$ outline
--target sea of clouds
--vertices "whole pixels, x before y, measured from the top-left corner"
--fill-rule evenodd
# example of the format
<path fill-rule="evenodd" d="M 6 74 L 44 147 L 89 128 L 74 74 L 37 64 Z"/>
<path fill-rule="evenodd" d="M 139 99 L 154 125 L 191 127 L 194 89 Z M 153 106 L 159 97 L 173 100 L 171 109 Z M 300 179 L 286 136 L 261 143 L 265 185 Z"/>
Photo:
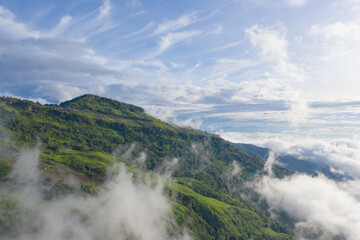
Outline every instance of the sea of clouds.
<path fill-rule="evenodd" d="M 255 184 L 255 188 L 267 202 L 274 218 L 278 217 L 281 212 L 285 212 L 295 223 L 296 234 L 301 239 L 333 239 L 335 236 L 344 239 L 355 240 L 360 238 L 360 143 L 357 139 L 321 140 L 311 138 L 305 139 L 296 139 L 284 136 L 272 136 L 264 134 L 256 136 L 237 133 L 222 133 L 223 138 L 236 142 L 240 142 L 251 143 L 260 146 L 270 148 L 277 153 L 282 153 L 291 154 L 297 157 L 311 161 L 318 162 L 331 166 L 334 171 L 340 171 L 352 177 L 352 180 L 344 179 L 340 181 L 331 180 L 321 174 L 317 176 L 311 176 L 303 174 L 296 174 L 280 179 L 273 176 L 271 165 L 276 164 L 276 158 L 274 154 L 270 154 L 265 164 L 264 170 L 269 174 L 259 179 Z"/>

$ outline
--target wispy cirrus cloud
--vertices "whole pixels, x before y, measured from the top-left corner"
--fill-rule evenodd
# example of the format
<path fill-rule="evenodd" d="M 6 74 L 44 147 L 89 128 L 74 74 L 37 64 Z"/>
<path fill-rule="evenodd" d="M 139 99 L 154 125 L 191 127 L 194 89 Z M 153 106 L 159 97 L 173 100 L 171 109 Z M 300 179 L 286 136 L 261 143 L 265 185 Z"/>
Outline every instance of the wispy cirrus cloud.
<path fill-rule="evenodd" d="M 56 36 L 59 35 L 65 31 L 70 26 L 72 18 L 72 16 L 66 15 L 67 16 L 62 17 L 58 25 L 52 30 L 50 32 L 48 35 L 52 36 Z"/>
<path fill-rule="evenodd" d="M 191 30 L 189 31 L 175 32 L 171 32 L 161 37 L 158 47 L 153 55 L 151 55 L 151 57 L 155 57 L 161 54 L 167 50 L 174 45 L 192 38 L 193 37 L 202 33 L 201 31 L 197 30 Z"/>
<path fill-rule="evenodd" d="M 98 17 L 99 19 L 109 16 L 111 9 L 111 1 L 109 0 L 104 0 L 103 4 L 99 9 L 99 13 Z"/>
<path fill-rule="evenodd" d="M 177 19 L 175 20 L 170 20 L 160 24 L 158 26 L 155 30 L 153 34 L 156 35 L 162 34 L 167 32 L 174 31 L 178 30 L 187 26 L 197 21 L 197 16 L 196 12 L 191 12 L 193 13 L 183 15 Z"/>
<path fill-rule="evenodd" d="M 304 6 L 308 4 L 308 0 L 279 0 L 275 1 L 271 0 L 247 0 L 253 4 L 260 6 L 265 6 L 271 4 L 276 6 L 283 5 L 290 8 L 299 8 Z"/>
<path fill-rule="evenodd" d="M 300 7 L 306 5 L 307 1 L 308 0 L 283 0 L 283 2 L 287 5 L 291 7 Z"/>
<path fill-rule="evenodd" d="M 141 5 L 141 1 L 139 0 L 127 0 L 126 4 L 129 6 L 133 7 L 137 7 L 137 6 Z"/>
<path fill-rule="evenodd" d="M 214 29 L 213 33 L 217 35 L 221 33 L 223 30 L 223 28 L 221 24 L 216 24 L 216 28 Z"/>
<path fill-rule="evenodd" d="M 75 39 L 79 39 L 84 41 L 98 37 L 102 37 L 102 34 L 106 32 L 116 28 L 119 24 L 114 22 L 111 15 L 112 7 L 113 9 L 111 0 L 103 0 L 102 4 L 95 9 L 91 12 L 83 15 L 75 16 L 66 15 L 62 17 L 59 24 L 51 31 L 47 34 L 52 37 L 66 38 Z"/>
<path fill-rule="evenodd" d="M 145 32 L 154 27 L 155 23 L 154 25 L 154 22 L 151 22 L 149 23 L 144 27 L 139 30 L 136 31 L 125 35 L 123 36 L 122 37 L 122 38 L 126 38 L 133 37 L 140 34 Z"/>

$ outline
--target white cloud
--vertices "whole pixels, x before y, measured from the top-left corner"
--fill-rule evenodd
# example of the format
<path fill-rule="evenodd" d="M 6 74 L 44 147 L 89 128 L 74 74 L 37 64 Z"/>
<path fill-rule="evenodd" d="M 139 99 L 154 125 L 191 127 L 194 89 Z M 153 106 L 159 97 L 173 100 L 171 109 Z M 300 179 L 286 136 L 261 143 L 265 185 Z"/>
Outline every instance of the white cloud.
<path fill-rule="evenodd" d="M 173 118 L 171 122 L 179 126 L 183 126 L 190 127 L 194 129 L 198 129 L 198 130 L 202 129 L 203 121 L 200 119 L 196 117 L 192 118 L 188 118 L 183 120 L 176 119 L 178 118 Z"/>
<path fill-rule="evenodd" d="M 273 171 L 272 169 L 273 165 L 277 162 L 276 161 L 275 155 L 273 151 L 269 151 L 269 155 L 266 162 L 265 161 L 264 167 L 264 171 L 267 172 L 270 177 L 274 177 Z"/>
<path fill-rule="evenodd" d="M 61 102 L 73 99 L 74 98 L 81 95 L 91 93 L 91 94 L 102 95 L 104 94 L 106 90 L 104 86 L 100 85 L 96 85 L 96 81 L 93 84 L 80 87 L 73 86 L 60 83 L 45 82 L 32 91 L 32 96 L 38 96 L 43 98 L 50 99 L 55 102 Z"/>
<path fill-rule="evenodd" d="M 290 123 L 294 126 L 298 126 L 301 122 L 302 123 L 306 122 L 308 116 L 309 116 L 310 112 L 308 103 L 298 91 L 291 91 L 289 92 L 288 101 L 289 109 L 287 113 L 287 118 Z"/>
<path fill-rule="evenodd" d="M 123 38 L 127 38 L 132 37 L 145 32 L 150 29 L 154 26 L 154 22 L 151 22 L 146 25 L 146 26 L 139 30 L 125 35 L 121 37 Z"/>
<path fill-rule="evenodd" d="M 217 59 L 209 76 L 205 77 L 208 78 L 214 78 L 224 76 L 222 77 L 227 76 L 230 74 L 245 70 L 245 69 L 256 66 L 258 64 L 257 62 L 246 59 L 237 59 L 223 58 L 219 58 L 221 59 Z"/>
<path fill-rule="evenodd" d="M 13 13 L 7 9 L 6 9 L 2 6 L 0 6 L 0 16 L 3 18 L 10 19 L 8 20 L 13 20 L 15 17 Z"/>
<path fill-rule="evenodd" d="M 345 139 L 323 140 L 312 138 L 309 136 L 300 136 L 297 138 L 291 136 L 291 133 L 286 134 L 266 133 L 249 133 L 227 132 L 220 132 L 220 136 L 229 141 L 236 142 L 249 143 L 264 147 L 270 148 L 277 153 L 288 154 L 294 155 L 298 158 L 325 164 L 332 167 L 336 170 L 344 172 L 348 176 L 356 178 L 360 178 L 360 143 L 359 139 Z"/>
<path fill-rule="evenodd" d="M 57 83 L 57 82 L 71 86 L 82 84 L 93 85 L 95 81 L 99 84 L 107 79 L 107 81 L 117 79 L 121 75 L 119 71 L 109 69 L 102 60 L 101 57 L 93 53 L 86 44 L 79 42 L 61 40 L 49 38 L 40 38 L 36 39 L 29 39 L 18 41 L 2 41 L 3 48 L 2 52 L 8 56 L 7 60 L 0 58 L 0 67 L 3 77 L 1 80 L 3 89 L 9 91 L 16 85 L 29 84 L 32 86 L 32 90 L 43 84 Z"/>
<path fill-rule="evenodd" d="M 96 37 L 105 37 L 104 33 L 114 29 L 120 24 L 118 22 L 114 22 L 111 16 L 113 6 L 111 0 L 103 0 L 101 5 L 95 10 L 87 14 L 78 16 L 74 16 L 70 24 L 66 24 L 66 31 L 61 32 L 57 37 L 65 38 L 70 39 L 75 39 L 86 42 Z"/>
<path fill-rule="evenodd" d="M 351 193 L 353 184 L 346 182 L 339 184 L 327 179 L 322 176 L 316 177 L 312 177 L 305 175 L 296 175 L 282 179 L 273 178 L 265 176 L 257 185 L 257 190 L 266 200 L 270 207 L 271 211 L 276 214 L 280 211 L 285 211 L 291 218 L 295 219 L 296 233 L 302 239 L 306 239 L 312 235 L 318 239 L 331 239 L 337 235 L 344 236 L 350 240 L 355 240 L 359 238 L 360 234 L 360 199 L 355 197 Z M 347 189 L 342 186 L 347 185 Z"/>
<path fill-rule="evenodd" d="M 338 21 L 334 23 L 333 24 L 321 26 L 322 25 L 313 25 L 310 30 L 310 34 L 313 35 L 321 35 L 326 39 L 338 38 L 343 39 L 351 38 L 351 39 L 360 37 L 360 24 L 356 22 L 350 21 L 352 22 L 344 22 Z"/>
<path fill-rule="evenodd" d="M 154 54 L 153 58 L 154 57 L 157 56 L 161 54 L 174 45 L 180 42 L 184 41 L 193 37 L 197 35 L 201 34 L 201 31 L 195 30 L 190 30 L 192 31 L 175 32 L 171 32 L 161 37 L 158 48 Z"/>
<path fill-rule="evenodd" d="M 195 71 L 202 66 L 202 63 L 198 63 L 196 64 L 192 67 L 191 68 L 186 70 L 186 73 L 189 74 L 190 74 Z"/>
<path fill-rule="evenodd" d="M 181 63 L 172 62 L 170 63 L 173 68 L 182 68 L 185 66 L 183 65 L 185 64 Z"/>
<path fill-rule="evenodd" d="M 122 94 L 128 102 L 149 106 L 159 103 L 173 111 L 172 103 L 182 109 L 190 109 L 205 118 L 209 116 L 223 118 L 238 121 L 242 119 L 272 121 L 263 124 L 272 124 L 289 122 L 296 126 L 306 123 L 318 124 L 319 119 L 311 118 L 315 110 L 309 108 L 309 102 L 312 98 L 325 99 L 330 95 L 330 87 L 334 97 L 340 95 L 351 98 L 358 95 L 359 58 L 360 50 L 357 18 L 327 23 L 322 20 L 322 25 L 316 24 L 309 30 L 309 36 L 303 36 L 301 31 L 294 33 L 293 23 L 289 23 L 288 27 L 283 23 L 267 26 L 256 25 L 252 26 L 243 25 L 235 31 L 227 22 L 214 19 L 220 12 L 215 12 L 203 18 L 196 12 L 175 16 L 156 25 L 153 21 L 159 21 L 157 17 L 145 22 L 137 22 L 136 28 L 130 26 L 134 17 L 133 12 L 118 17 L 111 10 L 117 2 L 100 1 L 100 7 L 84 15 L 63 16 L 48 32 L 33 29 L 39 22 L 20 23 L 17 17 L 4 7 L 0 8 L 0 24 L 9 23 L 0 27 L 1 42 L 0 47 L 1 54 L 6 54 L 7 58 L 0 58 L 1 82 L 1 92 L 10 92 L 14 95 L 32 98 L 44 98 L 38 86 L 43 85 L 45 90 L 50 84 L 55 84 L 52 93 L 58 88 L 60 93 L 52 95 L 64 99 L 87 91 L 93 86 L 103 85 L 103 94 L 113 97 L 119 96 L 110 88 L 117 85 L 136 93 L 132 95 L 124 90 Z M 199 35 L 207 37 L 196 38 L 196 44 L 203 43 L 203 52 L 186 51 L 186 56 L 177 51 L 178 56 L 171 55 L 174 51 L 161 55 L 178 44 L 185 45 L 187 40 Z M 209 27 L 207 33 L 189 29 L 189 25 L 203 21 Z M 351 110 L 346 107 L 328 107 L 329 112 L 337 110 L 358 111 L 353 106 Z M 306 52 L 309 45 L 309 37 L 314 38 L 315 47 Z M 356 120 L 342 119 L 342 121 L 355 126 Z M 307 53 L 311 54 L 309 64 L 304 63 Z M 200 55 L 209 53 L 214 56 L 204 59 Z M 221 33 L 225 29 L 227 36 L 216 36 L 213 34 Z M 145 13 L 141 18 L 149 17 L 149 10 L 144 8 Z M 256 1 L 263 4 L 268 7 L 269 1 Z M 180 86 L 185 84 L 191 87 L 191 91 Z M 136 31 L 125 35 L 128 28 Z M 248 27 L 245 32 L 246 38 L 242 34 L 243 27 Z M 319 117 L 325 110 L 316 110 Z M 276 2 L 276 7 L 282 4 L 282 0 Z M 292 5 L 300 5 L 300 2 L 293 1 Z M 246 47 L 248 41 L 254 48 Z M 192 60 L 185 66 L 186 58 Z M 160 60 L 163 56 L 168 62 Z M 63 91 L 70 91 L 67 96 Z M 54 83 L 62 84 L 61 88 Z M 318 131 L 324 131 L 322 126 Z M 331 123 L 338 121 L 333 119 Z"/>
<path fill-rule="evenodd" d="M 221 33 L 223 29 L 222 25 L 221 24 L 217 24 L 215 30 L 212 32 L 217 35 Z"/>
<path fill-rule="evenodd" d="M 260 52 L 261 62 L 268 62 L 273 63 L 273 66 L 267 74 L 267 78 L 269 82 L 275 82 L 279 84 L 279 88 L 277 89 L 273 87 L 271 88 L 278 90 L 278 94 L 283 100 L 288 102 L 289 106 L 289 110 L 286 118 L 295 126 L 305 121 L 308 115 L 308 105 L 303 93 L 299 87 L 303 84 L 306 79 L 306 75 L 302 68 L 300 68 L 291 62 L 289 58 L 288 47 L 289 44 L 286 38 L 286 28 L 284 24 L 281 23 L 271 27 L 261 27 L 255 25 L 245 31 L 245 32 L 253 46 L 258 48 Z"/>
<path fill-rule="evenodd" d="M 97 55 L 92 49 L 88 48 L 87 50 L 86 48 L 86 54 L 83 56 L 81 56 L 85 61 L 86 62 L 98 64 L 104 66 L 108 63 L 108 59 L 105 57 Z"/>
<path fill-rule="evenodd" d="M 245 41 L 237 41 L 232 43 L 221 45 L 223 46 L 212 48 L 214 49 L 210 49 L 204 52 L 205 53 L 210 53 L 219 51 L 234 47 L 235 47 L 243 43 Z"/>
<path fill-rule="evenodd" d="M 103 4 L 99 9 L 99 13 L 98 17 L 99 19 L 104 18 L 108 16 L 109 16 L 111 9 L 111 1 L 109 0 L 104 0 Z"/>
<path fill-rule="evenodd" d="M 246 34 L 250 40 L 251 44 L 256 47 L 260 49 L 263 56 L 269 57 L 273 59 L 282 59 L 286 60 L 288 57 L 287 49 L 288 47 L 288 42 L 285 37 L 285 25 L 278 25 L 280 29 L 258 27 L 260 26 L 255 25 L 245 31 Z"/>
<path fill-rule="evenodd" d="M 129 6 L 134 7 L 139 6 L 141 4 L 140 1 L 141 0 L 127 0 L 126 4 Z"/>
<path fill-rule="evenodd" d="M 313 46 L 312 50 L 314 53 L 308 63 L 308 71 L 314 81 L 313 91 L 310 94 L 317 96 L 314 91 L 319 92 L 321 90 L 321 96 L 325 96 L 329 98 L 345 98 L 349 99 L 358 97 L 357 96 L 358 77 L 360 73 L 359 65 L 360 61 L 359 57 L 360 53 L 360 47 L 358 43 L 360 40 L 360 23 L 357 18 L 353 18 L 353 20 L 347 21 L 336 21 L 328 24 L 318 25 L 313 25 L 309 30 L 309 35 L 313 41 Z"/>
<path fill-rule="evenodd" d="M 233 169 L 231 173 L 231 176 L 235 176 L 236 175 L 242 171 L 242 167 L 235 161 L 233 161 L 232 164 Z"/>
<path fill-rule="evenodd" d="M 157 35 L 165 33 L 170 31 L 174 31 L 185 27 L 197 21 L 197 17 L 196 12 L 193 12 L 189 14 L 186 14 L 175 20 L 169 21 L 163 23 L 158 25 L 154 32 L 154 35 Z"/>
<path fill-rule="evenodd" d="M 70 100 L 75 97 L 87 93 L 86 89 L 82 89 L 78 87 L 70 86 L 65 85 L 60 83 L 50 83 L 46 84 L 42 84 L 40 87 L 39 85 L 34 91 L 33 89 L 33 94 L 37 95 L 54 100 L 57 100 L 61 102 L 68 100 Z"/>
<path fill-rule="evenodd" d="M 55 197 L 50 200 L 43 200 L 44 193 L 51 185 L 44 186 L 41 182 L 41 172 L 38 167 L 40 150 L 32 151 L 28 150 L 21 153 L 8 179 L 6 187 L 1 189 L 0 196 L 8 198 L 11 194 L 17 206 L 16 217 L 19 229 L 10 237 L 4 239 L 32 239 L 36 240 L 55 239 L 84 240 L 101 238 L 106 239 L 125 239 L 134 238 L 143 240 L 168 239 L 180 239 L 189 240 L 190 236 L 178 232 L 171 236 L 168 231 L 168 224 L 175 221 L 170 215 L 171 207 L 163 193 L 163 180 L 161 176 L 150 176 L 144 176 L 143 181 L 134 181 L 132 174 L 126 171 L 125 167 L 121 165 L 114 166 L 112 170 L 113 174 L 108 180 L 97 195 L 82 196 L 73 194 L 65 195 L 60 198 Z M 80 187 L 75 179 L 70 185 L 75 189 Z M 138 161 L 144 160 L 145 156 L 140 154 Z"/>
<path fill-rule="evenodd" d="M 307 2 L 307 0 L 283 0 L 283 2 L 287 5 L 291 7 L 297 7 L 304 6 Z"/>
<path fill-rule="evenodd" d="M 22 23 L 16 22 L 15 17 L 12 12 L 6 9 L 2 6 L 0 4 L 0 33 L 4 34 L 8 37 L 17 39 L 18 38 L 23 38 L 32 37 L 36 38 L 41 36 L 40 32 L 29 29 L 29 27 Z"/>
<path fill-rule="evenodd" d="M 175 117 L 175 113 L 170 109 L 166 107 L 156 106 L 148 106 L 150 107 L 146 107 L 145 109 L 148 115 L 155 116 L 161 120 L 166 121 L 167 121 L 171 118 Z"/>
<path fill-rule="evenodd" d="M 5 54 L 7 58 L 0 58 L 0 67 L 2 75 L 1 82 L 1 87 L 3 92 L 11 92 L 12 95 L 18 95 L 29 98 L 46 98 L 56 102 L 71 98 L 79 95 L 99 84 L 104 83 L 105 79 L 113 81 L 118 78 L 106 74 L 112 72 L 120 72 L 116 70 L 111 70 L 107 63 L 107 59 L 102 56 L 97 55 L 91 48 L 82 41 L 66 40 L 58 36 L 71 31 L 67 31 L 69 27 L 76 32 L 77 24 L 82 21 L 77 18 L 74 25 L 71 17 L 67 15 L 62 17 L 58 25 L 48 32 L 43 32 L 32 30 L 28 24 L 17 22 L 15 16 L 8 10 L 0 6 L 0 31 L 1 39 L 0 50 L 1 54 Z M 27 92 L 14 92 L 14 86 L 23 86 L 24 84 L 28 86 Z M 92 21 L 101 21 L 90 15 L 86 18 L 91 20 L 87 26 L 94 25 Z M 110 2 L 103 2 L 105 7 Z M 102 10 L 105 15 L 107 7 Z M 78 85 L 83 85 L 79 89 Z"/>
<path fill-rule="evenodd" d="M 295 224 L 295 230 L 296 236 L 300 239 L 316 239 L 325 240 L 340 237 L 351 240 L 356 240 L 360 235 L 360 187 L 359 189 L 360 180 L 349 180 L 338 182 L 328 179 L 322 175 L 315 177 L 302 174 L 297 174 L 280 179 L 272 176 L 272 166 L 276 158 L 270 153 L 268 160 L 265 164 L 264 169 L 268 171 L 269 176 L 265 176 L 254 182 L 255 190 L 259 192 L 267 202 L 273 217 L 277 218 L 285 212 Z"/>
<path fill-rule="evenodd" d="M 70 24 L 72 19 L 72 17 L 68 15 L 62 17 L 59 23 L 49 34 L 51 36 L 56 36 L 62 34 L 67 28 Z"/>

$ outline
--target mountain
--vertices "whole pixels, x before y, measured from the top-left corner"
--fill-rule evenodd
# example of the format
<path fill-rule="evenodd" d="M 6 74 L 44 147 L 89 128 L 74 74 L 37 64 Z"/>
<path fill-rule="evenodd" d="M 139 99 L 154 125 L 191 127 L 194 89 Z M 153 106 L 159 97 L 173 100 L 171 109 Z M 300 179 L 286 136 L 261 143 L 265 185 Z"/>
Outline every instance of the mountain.
<path fill-rule="evenodd" d="M 1 186 L 6 187 L 12 181 L 9 175 L 23 148 L 35 148 L 40 145 L 40 162 L 38 168 L 42 175 L 41 184 L 45 186 L 42 191 L 41 200 L 44 206 L 57 199 L 70 194 L 84 194 L 90 197 L 97 194 L 111 176 L 112 166 L 122 162 L 137 181 L 141 181 L 145 174 L 170 176 L 170 180 L 164 186 L 164 192 L 172 206 L 172 213 L 175 223 L 169 223 L 168 229 L 170 233 L 176 229 L 184 229 L 195 239 L 293 239 L 292 230 L 270 218 L 269 213 L 251 202 L 260 200 L 258 194 L 245 184 L 264 174 L 264 161 L 260 155 L 253 156 L 246 148 L 242 149 L 214 135 L 207 134 L 190 128 L 179 127 L 159 120 L 146 114 L 142 108 L 110 99 L 88 94 L 57 105 L 53 104 L 43 104 L 7 97 L 0 97 L 0 133 L 1 139 L 0 172 Z M 16 196 L 0 196 L 0 236 L 11 236 L 17 234 L 12 226 L 19 226 L 23 220 L 16 218 L 18 210 Z M 274 166 L 274 171 L 278 178 L 294 173 L 280 166 Z M 74 179 L 82 185 L 76 190 L 67 179 Z M 240 170 L 234 171 L 236 165 Z"/>
<path fill-rule="evenodd" d="M 281 163 L 286 168 L 294 171 L 307 174 L 312 176 L 316 176 L 320 173 L 326 176 L 331 179 L 336 180 L 341 180 L 345 178 L 351 178 L 351 176 L 347 176 L 343 174 L 336 172 L 332 171 L 330 165 L 323 163 L 323 161 L 311 161 L 304 159 L 299 159 L 292 155 L 277 153 L 277 158 L 276 156 L 277 161 Z M 254 156 L 264 159 L 267 159 L 270 149 L 268 148 L 264 148 L 260 147 L 250 144 L 237 143 L 233 145 L 245 153 Z"/>

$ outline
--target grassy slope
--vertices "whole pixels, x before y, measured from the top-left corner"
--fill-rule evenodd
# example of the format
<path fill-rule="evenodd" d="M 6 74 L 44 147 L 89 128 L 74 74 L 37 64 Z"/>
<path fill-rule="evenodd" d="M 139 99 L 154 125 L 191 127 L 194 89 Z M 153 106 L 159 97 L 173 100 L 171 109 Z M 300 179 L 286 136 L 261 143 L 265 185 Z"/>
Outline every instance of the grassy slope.
<path fill-rule="evenodd" d="M 173 158 L 178 158 L 179 162 L 172 175 L 176 181 L 166 187 L 168 194 L 177 196 L 173 202 L 175 216 L 179 225 L 186 226 L 195 237 L 201 239 L 291 239 L 291 233 L 288 229 L 278 224 L 269 218 L 265 212 L 258 210 L 245 201 L 237 194 L 231 194 L 228 188 L 227 175 L 231 170 L 233 161 L 238 162 L 242 167 L 242 171 L 237 178 L 238 185 L 253 178 L 255 174 L 262 174 L 264 162 L 260 159 L 243 153 L 227 142 L 215 136 L 211 136 L 188 128 L 180 128 L 161 121 L 145 114 L 143 109 L 135 106 L 92 95 L 85 95 L 59 105 L 46 105 L 10 98 L 0 98 L 0 114 L 3 128 L 0 129 L 1 135 L 12 134 L 15 143 L 30 146 L 42 141 L 41 167 L 48 179 L 55 178 L 61 179 L 67 176 L 59 176 L 60 171 L 75 175 L 87 186 L 101 185 L 106 176 L 107 168 L 115 162 L 125 159 L 113 158 L 112 152 L 120 145 L 136 144 L 128 160 L 130 162 L 142 152 L 146 153 L 147 159 L 145 168 L 149 170 L 162 169 Z M 0 178 L 6 175 L 11 167 L 11 157 L 3 155 L 0 160 Z M 276 172 L 281 176 L 290 172 L 279 168 Z"/>

